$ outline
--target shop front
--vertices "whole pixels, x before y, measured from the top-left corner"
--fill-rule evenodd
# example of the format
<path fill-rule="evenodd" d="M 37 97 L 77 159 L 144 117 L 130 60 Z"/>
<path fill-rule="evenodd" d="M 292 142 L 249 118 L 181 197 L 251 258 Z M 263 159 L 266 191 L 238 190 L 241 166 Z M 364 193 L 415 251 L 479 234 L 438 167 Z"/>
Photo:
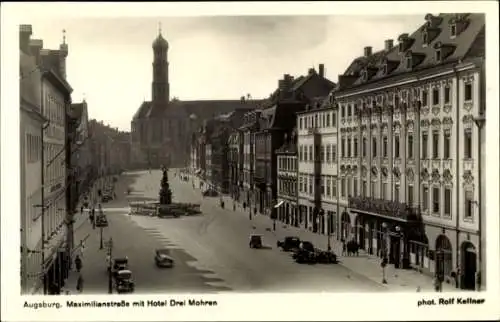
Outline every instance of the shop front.
<path fill-rule="evenodd" d="M 412 264 L 416 262 L 423 263 L 425 255 L 427 254 L 428 246 L 423 224 L 419 213 L 405 204 L 386 200 L 363 197 L 351 197 L 349 200 L 350 211 L 356 215 L 354 222 L 353 233 L 352 239 L 356 241 L 360 247 L 369 253 L 386 259 L 397 268 L 410 268 Z"/>

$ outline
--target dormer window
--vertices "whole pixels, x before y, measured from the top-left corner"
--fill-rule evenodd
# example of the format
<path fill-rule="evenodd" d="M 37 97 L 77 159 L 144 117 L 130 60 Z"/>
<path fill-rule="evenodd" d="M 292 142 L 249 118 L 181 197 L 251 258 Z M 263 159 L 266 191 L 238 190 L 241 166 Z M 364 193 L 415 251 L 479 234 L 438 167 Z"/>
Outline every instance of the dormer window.
<path fill-rule="evenodd" d="M 436 55 L 435 57 L 437 62 L 441 62 L 442 58 L 442 54 L 441 49 L 437 49 L 439 50 L 436 50 Z"/>
<path fill-rule="evenodd" d="M 407 65 L 405 65 L 407 69 L 411 69 L 412 67 L 412 58 L 413 57 L 409 56 L 405 58 L 405 64 Z"/>
<path fill-rule="evenodd" d="M 365 81 L 367 80 L 367 71 L 366 69 L 362 71 L 362 75 L 360 76 L 362 76 L 362 80 Z"/>
<path fill-rule="evenodd" d="M 450 32 L 451 38 L 455 38 L 457 33 L 457 28 L 456 24 L 452 24 L 451 26 L 450 24 Z"/>
<path fill-rule="evenodd" d="M 404 44 L 400 42 L 398 45 L 399 53 L 405 52 L 404 51 Z"/>

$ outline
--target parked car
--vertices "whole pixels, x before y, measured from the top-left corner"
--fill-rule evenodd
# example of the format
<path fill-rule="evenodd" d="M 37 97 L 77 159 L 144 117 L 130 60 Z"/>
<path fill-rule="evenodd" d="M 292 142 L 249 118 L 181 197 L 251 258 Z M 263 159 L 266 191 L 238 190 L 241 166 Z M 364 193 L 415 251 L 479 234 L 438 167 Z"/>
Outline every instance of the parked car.
<path fill-rule="evenodd" d="M 126 257 L 118 257 L 120 258 L 115 258 L 112 260 L 111 267 L 111 274 L 115 277 L 116 277 L 118 272 L 120 271 L 127 270 L 128 268 L 128 258 Z"/>
<path fill-rule="evenodd" d="M 292 256 L 294 260 L 295 259 L 296 259 L 298 253 L 302 250 L 306 250 L 306 251 L 314 253 L 315 251 L 314 245 L 311 242 L 307 241 L 301 241 L 298 248 L 293 250 Z"/>
<path fill-rule="evenodd" d="M 253 234 L 251 235 L 250 236 L 249 247 L 252 248 L 262 248 L 262 237 L 261 235 Z"/>
<path fill-rule="evenodd" d="M 326 264 L 334 264 L 338 263 L 337 257 L 335 253 L 332 251 L 319 251 L 315 252 L 315 258 L 317 263 Z"/>
<path fill-rule="evenodd" d="M 316 262 L 316 256 L 314 251 L 310 251 L 306 249 L 300 248 L 294 253 L 294 258 L 295 262 L 302 264 L 303 263 L 311 264 L 315 264 Z"/>
<path fill-rule="evenodd" d="M 108 227 L 108 222 L 106 216 L 101 214 L 96 217 L 96 227 Z"/>
<path fill-rule="evenodd" d="M 116 273 L 115 280 L 115 287 L 118 293 L 133 292 L 135 287 L 135 284 L 132 278 L 132 273 L 131 271 L 127 269 L 128 270 L 120 270 Z"/>
<path fill-rule="evenodd" d="M 156 266 L 161 267 L 168 268 L 172 268 L 174 265 L 174 260 L 170 255 L 170 250 L 166 248 L 161 248 L 163 249 L 157 249 L 155 252 L 155 262 Z"/>
<path fill-rule="evenodd" d="M 283 251 L 291 251 L 299 248 L 301 242 L 299 238 L 294 236 L 286 236 L 283 241 L 278 241 L 277 243 L 277 247 L 282 248 Z"/>

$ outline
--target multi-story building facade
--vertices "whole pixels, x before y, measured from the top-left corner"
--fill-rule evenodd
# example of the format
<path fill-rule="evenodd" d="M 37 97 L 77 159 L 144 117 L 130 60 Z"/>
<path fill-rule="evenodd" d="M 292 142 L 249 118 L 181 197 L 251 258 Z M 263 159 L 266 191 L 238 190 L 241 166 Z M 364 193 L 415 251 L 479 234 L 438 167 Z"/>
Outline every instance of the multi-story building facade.
<path fill-rule="evenodd" d="M 290 137 L 285 136 L 283 146 L 276 150 L 277 162 L 277 171 L 278 181 L 277 185 L 278 189 L 277 193 L 278 199 L 277 216 L 278 220 L 287 224 L 297 227 L 299 226 L 299 220 L 297 203 L 298 195 L 298 184 L 297 177 L 298 171 L 297 148 L 297 131 L 293 130 Z"/>
<path fill-rule="evenodd" d="M 259 122 L 261 110 L 255 110 L 246 113 L 243 117 L 243 124 L 240 128 L 243 139 L 243 147 L 242 186 L 242 193 L 239 195 L 243 205 L 250 207 L 254 202 L 254 183 L 253 179 L 255 170 L 255 138 L 254 133 L 259 130 L 260 124 Z"/>
<path fill-rule="evenodd" d="M 332 106 L 333 95 L 331 95 L 322 101 L 318 100 L 307 107 L 305 111 L 297 114 L 298 122 L 298 172 L 299 216 L 302 227 L 321 234 L 335 234 L 336 230 L 339 207 L 337 191 L 338 174 L 337 169 L 337 111 Z"/>
<path fill-rule="evenodd" d="M 21 122 L 21 142 L 25 145 L 21 149 L 21 157 L 27 164 L 21 172 L 22 186 L 21 194 L 24 211 L 21 217 L 22 285 L 23 292 L 32 293 L 42 292 L 52 294 L 58 293 L 69 270 L 69 256 L 72 249 L 72 214 L 67 211 L 66 134 L 66 116 L 71 100 L 72 89 L 66 81 L 66 58 L 69 51 L 64 39 L 58 50 L 43 49 L 43 40 L 31 39 L 32 25 L 20 25 L 21 71 L 21 101 L 22 105 Z M 30 118 L 25 115 L 25 111 L 30 111 Z"/>
<path fill-rule="evenodd" d="M 43 247 L 41 242 L 42 236 L 41 207 L 36 205 L 42 205 L 42 130 L 45 120 L 42 114 L 40 93 L 42 73 L 38 67 L 29 47 L 29 37 L 31 33 L 31 26 L 21 26 L 21 37 L 24 33 L 28 38 L 20 38 L 20 140 L 20 168 L 21 198 L 20 202 L 21 246 L 21 290 L 23 294 L 33 294 L 40 284 L 42 273 L 42 255 Z"/>
<path fill-rule="evenodd" d="M 441 280 L 456 282 L 464 289 L 475 289 L 477 280 L 478 272 L 484 272 L 481 224 L 484 206 L 482 202 L 479 159 L 480 155 L 480 132 L 474 121 L 476 117 L 485 114 L 484 49 L 485 22 L 483 14 L 443 14 L 436 16 L 428 14 L 422 27 L 411 34 L 400 34 L 398 46 L 392 46 L 392 41 L 387 41 L 384 50 L 374 53 L 367 46 L 364 56 L 357 58 L 339 79 L 339 85 L 334 95 L 340 112 L 339 122 L 341 146 L 340 153 L 340 202 L 342 206 L 341 226 L 354 229 L 342 229 L 344 233 L 357 240 L 368 252 L 382 256 L 398 267 L 414 267 L 422 271 L 437 275 Z"/>
<path fill-rule="evenodd" d="M 232 198 L 236 200 L 240 201 L 240 192 L 243 185 L 243 179 L 242 175 L 243 173 L 243 132 L 239 129 L 233 129 L 232 133 L 230 134 L 228 142 L 229 148 L 228 160 L 229 162 L 229 188 Z"/>
<path fill-rule="evenodd" d="M 290 135 L 296 124 L 296 113 L 302 111 L 314 98 L 325 96 L 333 89 L 335 84 L 324 77 L 324 65 L 320 63 L 319 72 L 310 68 L 307 75 L 295 78 L 287 74 L 278 83 L 278 88 L 264 105 L 259 118 L 260 128 L 255 134 L 255 162 L 254 185 L 256 192 L 256 204 L 259 212 L 272 215 L 273 219 L 278 218 L 273 206 L 277 201 L 277 168 L 275 151 L 283 145 L 284 134 Z"/>

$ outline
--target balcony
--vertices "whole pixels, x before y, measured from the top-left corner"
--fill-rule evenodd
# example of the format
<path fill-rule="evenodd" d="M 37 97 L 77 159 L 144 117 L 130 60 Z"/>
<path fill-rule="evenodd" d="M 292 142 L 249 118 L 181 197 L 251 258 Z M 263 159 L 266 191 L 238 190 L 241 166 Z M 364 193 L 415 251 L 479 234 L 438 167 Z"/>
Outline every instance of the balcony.
<path fill-rule="evenodd" d="M 349 197 L 348 202 L 351 209 L 356 211 L 367 212 L 377 214 L 383 217 L 387 217 L 392 218 L 396 220 L 408 222 L 409 221 L 413 221 L 417 219 L 417 212 L 407 204 L 399 202 L 387 200 L 368 197 L 363 197 L 359 196 L 357 197 Z"/>

